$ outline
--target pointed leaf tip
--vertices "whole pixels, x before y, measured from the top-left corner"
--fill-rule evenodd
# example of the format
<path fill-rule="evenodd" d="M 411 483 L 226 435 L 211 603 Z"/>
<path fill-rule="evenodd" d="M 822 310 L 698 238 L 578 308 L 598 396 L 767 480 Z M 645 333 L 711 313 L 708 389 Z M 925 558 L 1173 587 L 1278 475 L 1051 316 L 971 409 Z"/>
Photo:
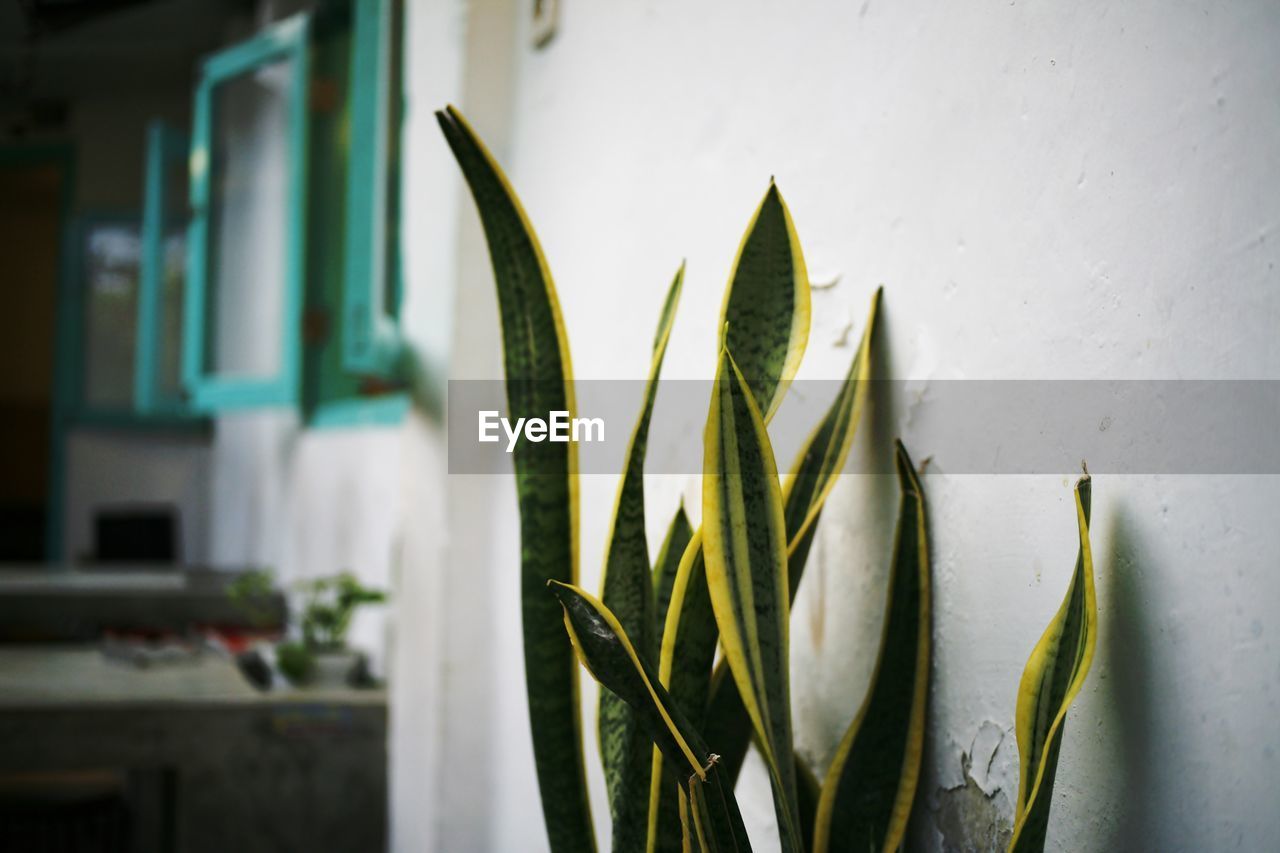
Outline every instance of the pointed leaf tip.
<path fill-rule="evenodd" d="M 722 322 L 732 321 L 732 326 L 722 334 L 721 341 L 728 340 L 739 365 L 752 384 L 757 401 L 768 422 L 796 373 L 808 339 L 810 322 L 809 282 L 798 238 L 786 204 L 772 179 L 767 190 L 749 222 L 734 262 L 721 313 Z"/>

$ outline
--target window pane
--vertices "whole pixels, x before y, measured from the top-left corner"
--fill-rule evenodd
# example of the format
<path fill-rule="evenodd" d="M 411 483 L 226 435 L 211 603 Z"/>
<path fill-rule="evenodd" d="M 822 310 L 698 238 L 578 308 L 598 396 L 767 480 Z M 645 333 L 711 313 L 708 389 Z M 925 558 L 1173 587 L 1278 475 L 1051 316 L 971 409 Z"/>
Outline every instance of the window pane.
<path fill-rule="evenodd" d="M 137 300 L 141 243 L 137 225 L 115 224 L 110 225 L 96 224 L 87 228 L 84 239 L 85 335 L 84 402 L 88 407 L 98 409 L 127 409 L 132 405 Z"/>
<path fill-rule="evenodd" d="M 281 330 L 284 315 L 288 211 L 289 120 L 288 103 L 294 64 L 287 59 L 255 69 L 221 83 L 214 89 L 213 142 L 210 183 L 208 301 L 205 311 L 210 322 L 205 355 L 208 374 L 253 378 L 270 378 L 281 371 Z"/>

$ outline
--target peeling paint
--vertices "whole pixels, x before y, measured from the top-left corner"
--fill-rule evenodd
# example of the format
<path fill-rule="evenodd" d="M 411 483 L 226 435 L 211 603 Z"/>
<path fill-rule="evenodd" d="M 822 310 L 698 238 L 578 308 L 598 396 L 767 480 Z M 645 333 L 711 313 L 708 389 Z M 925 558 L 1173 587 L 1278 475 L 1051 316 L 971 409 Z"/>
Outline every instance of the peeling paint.
<path fill-rule="evenodd" d="M 1008 781 L 997 769 L 997 754 L 1006 740 L 1004 728 L 989 720 L 981 724 L 967 751 L 959 751 L 956 762 L 947 761 L 941 769 L 940 784 L 930 802 L 933 821 L 935 848 L 944 851 L 998 850 L 1007 847 L 1012 830 L 1011 820 L 1012 808 Z"/>
<path fill-rule="evenodd" d="M 965 785 L 955 789 L 938 791 L 938 805 L 934 816 L 935 828 L 941 837 L 940 848 L 945 853 L 963 853 L 1006 849 L 1012 834 L 1012 827 L 1005 815 L 1011 811 L 1011 805 L 1003 791 L 997 791 L 994 796 L 988 796 L 967 773 Z"/>
<path fill-rule="evenodd" d="M 991 721 L 985 721 L 981 726 L 970 748 L 965 774 L 989 797 L 1002 788 L 1000 782 L 995 779 L 992 773 L 992 768 L 997 750 L 1004 738 L 1004 730 Z"/>

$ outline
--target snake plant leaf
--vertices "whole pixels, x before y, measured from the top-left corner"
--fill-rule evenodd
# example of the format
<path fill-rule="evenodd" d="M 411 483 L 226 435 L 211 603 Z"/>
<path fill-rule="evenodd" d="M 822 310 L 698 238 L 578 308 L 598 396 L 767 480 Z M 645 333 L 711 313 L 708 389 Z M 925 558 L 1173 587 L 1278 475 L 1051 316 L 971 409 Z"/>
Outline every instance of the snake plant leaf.
<path fill-rule="evenodd" d="M 924 495 L 917 475 L 903 444 L 897 442 L 896 463 L 901 495 L 881 645 L 866 698 L 841 742 L 824 781 L 818 805 L 813 850 L 817 853 L 832 851 L 896 851 L 901 847 L 917 786 L 923 746 L 930 663 L 930 581 Z"/>
<path fill-rule="evenodd" d="M 711 850 L 750 850 L 749 844 L 732 788 L 723 784 L 715 756 L 710 753 L 702 737 L 664 689 L 655 674 L 630 641 L 617 619 L 604 604 L 579 588 L 550 580 L 549 585 L 563 607 L 565 628 L 582 663 L 599 682 L 629 704 L 664 756 L 692 803 L 697 795 L 701 810 L 694 813 L 695 822 L 700 822 L 703 842 Z"/>
<path fill-rule="evenodd" d="M 717 757 L 713 755 L 705 778 L 691 778 L 688 783 L 689 811 L 699 849 L 704 853 L 733 853 L 750 850 L 748 837 L 731 790 L 719 772 Z"/>
<path fill-rule="evenodd" d="M 694 853 L 694 851 L 701 851 L 701 846 L 697 841 L 690 811 L 688 797 L 683 787 L 677 787 L 678 807 L 681 829 L 681 838 L 680 853 Z"/>
<path fill-rule="evenodd" d="M 715 651 L 719 638 L 707 584 L 701 530 L 693 535 L 684 552 L 672 589 L 671 603 L 662 635 L 662 644 L 659 662 L 659 679 L 676 705 L 695 728 L 702 730 Z M 666 853 L 680 850 L 681 834 L 676 797 L 676 780 L 667 770 L 662 752 L 653 750 L 651 784 L 648 800 L 648 851 Z"/>
<path fill-rule="evenodd" d="M 526 683 L 534 752 L 545 823 L 551 848 L 556 853 L 595 850 L 582 747 L 578 675 L 570 645 L 557 623 L 556 603 L 542 590 L 548 579 L 576 582 L 578 566 L 577 446 L 572 443 L 531 443 L 522 438 L 513 453 L 521 528 L 521 588 Z M 515 194 L 499 166 L 458 110 L 451 106 L 435 115 L 474 197 L 487 240 L 497 289 L 503 339 L 508 417 L 545 417 L 548 411 L 567 411 L 572 418 L 575 409 L 569 348 L 552 278 L 535 234 Z"/>
<path fill-rule="evenodd" d="M 805 849 L 811 852 L 814 848 L 814 830 L 818 804 L 821 792 L 821 783 L 804 760 L 797 753 L 794 758 L 797 783 L 798 805 Z"/>
<path fill-rule="evenodd" d="M 835 399 L 798 454 L 784 488 L 784 513 L 788 538 L 788 562 L 790 593 L 793 599 L 802 576 L 813 531 L 821 511 L 847 461 L 869 392 L 871 383 L 871 350 L 877 325 L 882 288 L 877 288 L 872 298 L 865 330 L 857 351 Z"/>
<path fill-rule="evenodd" d="M 705 729 L 709 734 L 709 742 L 716 754 L 721 755 L 721 767 L 726 777 L 736 783 L 752 738 L 753 729 L 752 722 L 726 659 L 722 658 L 717 664 L 712 675 L 705 719 Z"/>
<path fill-rule="evenodd" d="M 787 207 L 773 180 L 752 218 L 739 247 L 722 307 L 720 348 L 732 352 L 740 370 L 746 376 L 766 423 L 772 418 L 800 364 L 808 339 L 810 324 L 810 287 L 800 243 Z"/>
<path fill-rule="evenodd" d="M 877 326 L 882 289 L 877 289 L 872 298 L 867 324 L 857 351 L 835 399 L 796 457 L 784 486 L 784 513 L 788 534 L 788 579 L 790 600 L 794 603 L 822 508 L 847 460 L 870 388 L 872 349 Z M 736 684 L 727 671 L 727 661 L 721 660 L 712 683 L 706 727 L 714 749 L 721 757 L 721 767 L 727 779 L 737 780 L 750 742 L 751 725 Z"/>
<path fill-rule="evenodd" d="M 632 432 L 620 480 L 604 568 L 601 598 L 650 661 L 657 658 L 657 640 L 653 580 L 646 538 L 644 500 L 644 464 L 649 428 L 661 369 L 680 296 L 684 275 L 683 263 L 671 282 L 661 314 L 640 414 Z M 613 849 L 619 851 L 638 850 L 643 846 L 647 831 L 652 743 L 629 706 L 608 690 L 601 690 L 599 699 L 598 732 L 613 829 Z"/>
<path fill-rule="evenodd" d="M 1021 679 L 1017 700 L 1016 729 L 1020 760 L 1020 780 L 1015 825 L 1009 851 L 1041 851 L 1044 847 L 1056 768 L 1068 709 L 1081 689 L 1090 668 L 1096 644 L 1098 620 L 1089 532 L 1091 504 L 1091 482 L 1087 472 L 1075 486 L 1075 502 L 1079 541 L 1079 550 L 1072 579 L 1063 603 L 1032 652 Z"/>
<path fill-rule="evenodd" d="M 721 355 L 704 437 L 703 508 L 703 547 L 708 586 L 723 650 L 769 769 L 783 851 L 802 851 L 792 748 L 789 681 L 789 601 L 786 553 L 787 544 L 781 490 L 772 449 L 761 412 L 745 378 L 726 349 Z"/>
<path fill-rule="evenodd" d="M 685 551 L 694 534 L 693 530 L 682 502 L 669 526 L 654 564 L 653 573 L 655 604 L 655 623 L 660 632 L 665 624 L 678 571 Z M 661 642 L 661 632 L 659 634 L 659 647 Z"/>

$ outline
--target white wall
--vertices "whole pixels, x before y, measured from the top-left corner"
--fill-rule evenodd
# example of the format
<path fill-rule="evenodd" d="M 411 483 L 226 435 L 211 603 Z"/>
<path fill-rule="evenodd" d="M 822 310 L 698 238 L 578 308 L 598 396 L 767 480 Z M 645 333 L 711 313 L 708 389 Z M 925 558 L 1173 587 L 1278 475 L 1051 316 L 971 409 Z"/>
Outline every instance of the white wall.
<path fill-rule="evenodd" d="M 1280 376 L 1280 295 L 1273 236 L 1280 214 L 1279 12 L 1265 3 L 998 5 L 648 2 L 563 4 L 559 36 L 540 52 L 529 46 L 520 4 L 512 123 L 485 117 L 542 239 L 556 277 L 579 377 L 642 377 L 664 286 L 682 256 L 690 270 L 667 361 L 667 376 L 709 377 L 719 297 L 743 226 L 772 174 L 790 202 L 814 277 L 843 274 L 838 287 L 814 294 L 815 322 L 804 377 L 839 377 L 851 353 L 833 343 L 850 315 L 860 323 L 873 286 L 885 282 L 886 371 L 917 381 L 923 399 L 932 380 L 968 378 L 1256 378 Z M 1098 477 L 1093 490 L 1101 633 L 1096 665 L 1068 723 L 1049 837 L 1049 849 L 1268 850 L 1280 846 L 1280 816 L 1275 812 L 1277 664 L 1280 536 L 1269 518 L 1280 499 L 1275 477 Z M 947 476 L 948 459 L 936 458 L 927 482 L 933 517 L 936 649 L 930 744 L 916 839 L 926 849 L 962 849 L 1009 818 L 1017 782 L 1012 706 L 1023 662 L 1063 595 L 1074 557 L 1071 476 Z M 472 630 L 488 646 L 446 653 L 446 672 L 490 667 L 494 682 L 468 687 L 469 705 L 445 715 L 445 741 L 483 749 L 484 803 L 458 804 L 445 850 L 536 850 L 543 842 L 518 680 L 519 666 L 515 519 L 510 483 L 489 488 L 489 516 L 468 526 L 451 516 L 449 536 L 483 535 L 447 567 L 488 585 L 497 634 Z M 892 486 L 875 477 L 847 478 L 832 498 L 794 619 L 795 706 L 803 754 L 823 765 L 862 697 L 877 634 L 893 502 Z M 491 283 L 463 241 L 457 326 L 455 375 L 497 376 Z M 590 477 L 583 485 L 583 580 L 596 586 L 614 480 Z M 877 411 L 854 452 L 877 453 L 898 433 L 911 445 L 913 411 Z M 767 787 L 758 771 L 744 780 L 741 800 L 760 840 L 770 835 Z M 684 483 L 661 480 L 651 485 L 648 505 L 654 545 Z M 659 406 L 653 443 L 688 440 L 673 424 L 689 419 Z M 454 760 L 439 771 L 466 793 L 483 786 L 464 774 Z M 976 792 L 962 790 L 961 754 L 972 751 Z M 496 71 L 467 57 L 467 87 Z M 606 812 L 597 773 L 595 816 L 603 828 Z M 441 146 L 423 144 L 412 156 L 443 157 Z M 475 226 L 465 199 L 463 228 Z"/>

